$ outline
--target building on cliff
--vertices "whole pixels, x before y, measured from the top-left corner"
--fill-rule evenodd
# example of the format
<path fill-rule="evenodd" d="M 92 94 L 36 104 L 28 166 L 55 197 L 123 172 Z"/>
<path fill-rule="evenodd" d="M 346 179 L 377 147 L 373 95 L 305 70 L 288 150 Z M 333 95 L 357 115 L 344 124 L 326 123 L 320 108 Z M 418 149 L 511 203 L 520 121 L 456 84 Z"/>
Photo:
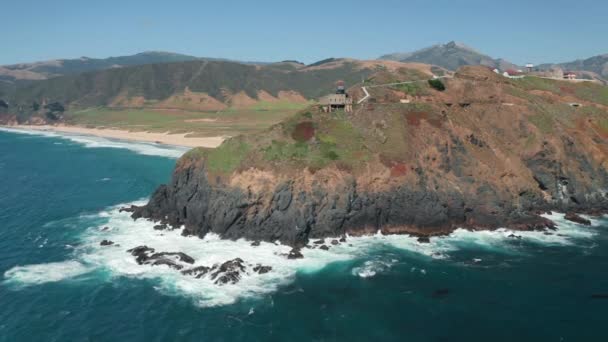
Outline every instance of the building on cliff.
<path fill-rule="evenodd" d="M 326 113 L 328 112 L 332 112 L 335 110 L 342 109 L 346 112 L 352 112 L 352 108 L 353 102 L 352 98 L 346 93 L 344 83 L 343 81 L 338 81 L 336 84 L 337 88 L 335 93 L 324 96 L 319 99 L 318 104 L 321 110 Z"/>

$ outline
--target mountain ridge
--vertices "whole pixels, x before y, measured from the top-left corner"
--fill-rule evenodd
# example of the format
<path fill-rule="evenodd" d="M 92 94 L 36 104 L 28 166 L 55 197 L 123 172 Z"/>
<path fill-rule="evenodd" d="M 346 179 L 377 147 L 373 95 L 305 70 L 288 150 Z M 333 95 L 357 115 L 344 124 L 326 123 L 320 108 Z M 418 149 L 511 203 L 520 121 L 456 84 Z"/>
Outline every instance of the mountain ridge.
<path fill-rule="evenodd" d="M 473 48 L 463 43 L 455 41 L 451 41 L 444 44 L 437 44 L 411 52 L 399 53 L 394 53 L 381 56 L 379 59 L 392 60 L 403 62 L 418 62 L 436 65 L 454 71 L 460 67 L 470 65 L 482 65 L 503 70 L 513 68 L 518 69 L 516 65 L 502 58 L 494 58 L 484 54 Z"/>
<path fill-rule="evenodd" d="M 232 60 L 221 58 L 199 57 L 178 53 L 156 50 L 158 51 L 145 51 L 131 55 L 119 56 L 113 56 L 105 58 L 93 58 L 84 56 L 79 58 L 67 59 L 61 59 L 13 64 L 0 66 L 0 81 L 16 82 L 21 81 L 36 81 L 86 72 L 98 71 L 108 69 L 160 63 L 175 63 L 193 61 L 199 60 L 204 61 L 232 61 Z M 235 62 L 245 64 L 267 64 L 264 62 L 234 61 Z"/>

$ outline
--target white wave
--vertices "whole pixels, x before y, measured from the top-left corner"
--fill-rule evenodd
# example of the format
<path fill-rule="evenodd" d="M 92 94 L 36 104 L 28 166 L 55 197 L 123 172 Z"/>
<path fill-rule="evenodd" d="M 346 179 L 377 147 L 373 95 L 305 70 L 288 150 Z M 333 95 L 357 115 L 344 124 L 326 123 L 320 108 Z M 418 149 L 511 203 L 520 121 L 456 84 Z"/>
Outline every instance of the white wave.
<path fill-rule="evenodd" d="M 351 274 L 358 276 L 362 278 L 370 278 L 380 273 L 384 273 L 390 269 L 396 261 L 394 260 L 389 261 L 379 260 L 369 260 L 364 262 L 361 266 L 352 268 Z"/>
<path fill-rule="evenodd" d="M 392 256 L 379 255 L 377 251 L 387 247 L 397 248 L 430 261 L 449 258 L 451 252 L 463 249 L 487 249 L 499 252 L 512 252 L 509 241 L 516 239 L 533 243 L 555 245 L 572 245 L 577 239 L 593 237 L 593 230 L 563 220 L 563 215 L 559 214 L 549 217 L 558 223 L 559 230 L 548 235 L 543 232 L 521 232 L 504 229 L 474 232 L 462 229 L 456 230 L 452 235 L 443 237 L 432 237 L 430 243 L 419 243 L 415 237 L 393 235 L 385 236 L 380 234 L 362 237 L 347 237 L 347 242 L 336 245 L 326 244 L 331 248 L 327 251 L 317 248 L 302 248 L 303 259 L 288 260 L 285 255 L 290 251 L 291 247 L 272 243 L 262 243 L 257 248 L 244 240 L 232 241 L 224 240 L 210 233 L 204 239 L 181 236 L 181 230 L 165 231 L 153 230 L 154 223 L 144 220 L 133 221 L 127 212 L 120 213 L 119 208 L 129 204 L 142 205 L 146 201 L 140 201 L 110 208 L 95 215 L 82 215 L 81 220 L 96 223 L 82 235 L 82 243 L 73 249 L 74 260 L 56 264 L 22 266 L 9 270 L 4 276 L 9 279 L 30 284 L 46 281 L 56 281 L 73 277 L 93 269 L 101 269 L 112 277 L 128 277 L 142 279 L 152 279 L 157 282 L 155 288 L 166 294 L 187 296 L 203 307 L 231 304 L 240 299 L 260 296 L 276 291 L 279 287 L 293 282 L 298 272 L 310 273 L 319 271 L 332 262 L 360 259 L 361 263 L 350 269 L 353 275 L 363 278 L 370 278 L 387 271 L 399 261 Z M 237 284 L 218 285 L 208 278 L 197 279 L 165 266 L 139 265 L 126 250 L 143 244 L 160 252 L 185 252 L 196 260 L 192 266 L 211 266 L 239 257 L 250 265 L 260 264 L 273 267 L 269 273 L 261 274 L 248 271 Z M 113 246 L 99 246 L 102 239 L 114 242 Z M 426 274 L 425 268 L 414 268 L 412 272 Z"/>
<path fill-rule="evenodd" d="M 123 140 L 98 137 L 90 135 L 38 130 L 34 130 L 0 127 L 0 131 L 54 138 L 58 138 L 65 139 L 84 146 L 88 148 L 107 148 L 126 149 L 143 155 L 158 156 L 170 158 L 179 158 L 190 149 L 185 147 L 143 142 L 134 142 Z"/>
<path fill-rule="evenodd" d="M 89 272 L 93 269 L 77 261 L 71 260 L 69 261 L 41 264 L 36 264 L 24 266 L 17 266 L 10 269 L 4 273 L 5 282 L 17 284 L 24 286 L 41 284 L 51 282 L 55 282 L 76 277 Z"/>

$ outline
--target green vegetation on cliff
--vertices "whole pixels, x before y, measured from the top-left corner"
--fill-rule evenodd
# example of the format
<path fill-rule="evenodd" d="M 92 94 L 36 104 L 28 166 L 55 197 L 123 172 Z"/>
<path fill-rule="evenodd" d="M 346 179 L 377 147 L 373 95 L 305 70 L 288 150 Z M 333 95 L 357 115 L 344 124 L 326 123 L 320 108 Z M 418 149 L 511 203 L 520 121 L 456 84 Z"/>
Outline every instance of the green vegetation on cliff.
<path fill-rule="evenodd" d="M 356 107 L 353 113 L 340 112 L 324 113 L 313 107 L 304 110 L 261 132 L 228 140 L 219 149 L 193 152 L 187 156 L 207 159 L 208 169 L 216 174 L 230 175 L 234 171 L 252 168 L 284 172 L 308 169 L 312 171 L 332 167 L 355 173 L 362 171 L 374 163 L 380 163 L 389 168 L 396 178 L 412 172 L 453 172 L 459 177 L 471 177 L 490 165 L 497 165 L 504 162 L 491 154 L 490 146 L 514 158 L 535 153 L 550 140 L 564 141 L 569 136 L 581 133 L 592 135 L 594 131 L 605 135 L 608 128 L 608 115 L 599 102 L 581 107 L 569 106 L 570 97 L 561 97 L 559 91 L 584 100 L 580 93 L 591 91 L 595 94 L 603 94 L 603 86 L 539 80 L 507 80 L 484 68 L 464 69 L 456 78 L 442 82 L 444 90 L 436 89 L 427 82 L 421 82 L 427 94 L 411 103 L 400 103 L 399 98 L 409 94 L 408 89 L 401 90 L 401 95 L 394 93 L 398 88 L 372 90 L 372 100 Z M 514 96 L 522 100 L 516 106 L 502 104 Z M 470 153 L 481 159 L 472 163 Z M 466 89 L 466 98 L 461 94 Z"/>

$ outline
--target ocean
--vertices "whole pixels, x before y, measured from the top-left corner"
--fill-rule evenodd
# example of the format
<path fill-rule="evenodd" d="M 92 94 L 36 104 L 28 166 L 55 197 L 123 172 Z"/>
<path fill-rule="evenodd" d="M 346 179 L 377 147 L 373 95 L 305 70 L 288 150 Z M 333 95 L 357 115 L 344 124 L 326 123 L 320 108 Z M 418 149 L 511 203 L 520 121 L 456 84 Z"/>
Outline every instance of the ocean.
<path fill-rule="evenodd" d="M 415 238 L 404 236 L 372 236 L 352 239 L 327 251 L 304 249 L 301 260 L 287 260 L 283 255 L 291 248 L 267 242 L 256 248 L 246 241 L 224 241 L 213 235 L 203 239 L 181 236 L 180 231 L 155 231 L 151 222 L 132 220 L 118 209 L 133 203 L 143 203 L 158 185 L 169 180 L 176 158 L 185 152 L 184 148 L 123 142 L 91 137 L 37 132 L 0 130 L 0 341 L 447 341 L 608 341 L 608 219 L 593 219 L 591 228 L 565 221 L 560 213 L 549 215 L 558 225 L 558 232 L 512 232 L 503 229 L 491 232 L 457 231 L 449 237 L 433 238 L 429 244 L 418 243 Z M 141 245 L 153 246 L 157 251 L 184 252 L 196 259 L 196 265 L 210 265 L 238 257 L 251 264 L 260 263 L 273 267 L 269 274 L 248 274 L 235 285 L 215 285 L 212 281 L 185 276 L 165 266 L 138 265 L 126 250 Z M 116 243 L 112 246 L 99 246 L 104 238 Z"/>

